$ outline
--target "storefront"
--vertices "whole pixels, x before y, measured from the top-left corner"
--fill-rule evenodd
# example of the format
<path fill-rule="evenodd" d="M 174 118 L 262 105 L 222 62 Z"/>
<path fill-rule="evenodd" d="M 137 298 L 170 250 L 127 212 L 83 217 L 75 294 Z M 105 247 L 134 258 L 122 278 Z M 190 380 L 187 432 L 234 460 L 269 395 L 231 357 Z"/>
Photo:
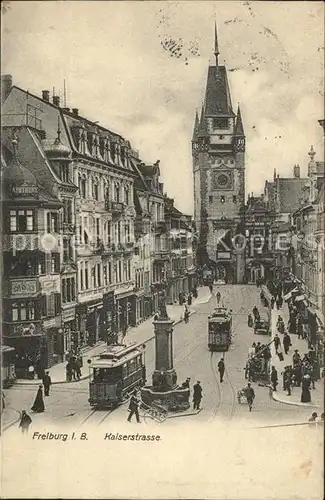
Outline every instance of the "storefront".
<path fill-rule="evenodd" d="M 103 299 L 103 308 L 101 309 L 100 328 L 99 335 L 100 339 L 105 341 L 109 345 L 115 341 L 115 330 L 114 319 L 116 315 L 115 312 L 115 306 L 114 291 L 104 294 Z"/>
<path fill-rule="evenodd" d="M 70 306 L 62 310 L 62 323 L 61 334 L 62 338 L 61 342 L 63 343 L 63 354 L 69 352 L 72 348 L 72 344 L 73 332 L 76 332 L 76 306 Z M 65 359 L 63 357 L 62 361 Z"/>
<path fill-rule="evenodd" d="M 72 341 L 71 343 L 73 348 L 81 348 L 86 345 L 93 346 L 99 341 L 99 336 L 101 312 L 103 305 L 102 300 L 97 300 L 83 304 L 79 304 L 76 308 L 76 324 L 77 330 L 72 332 Z"/>
<path fill-rule="evenodd" d="M 123 332 L 127 330 L 131 326 L 136 326 L 136 296 L 133 294 L 133 289 L 128 291 L 115 291 L 116 315 L 116 328 L 117 332 Z"/>

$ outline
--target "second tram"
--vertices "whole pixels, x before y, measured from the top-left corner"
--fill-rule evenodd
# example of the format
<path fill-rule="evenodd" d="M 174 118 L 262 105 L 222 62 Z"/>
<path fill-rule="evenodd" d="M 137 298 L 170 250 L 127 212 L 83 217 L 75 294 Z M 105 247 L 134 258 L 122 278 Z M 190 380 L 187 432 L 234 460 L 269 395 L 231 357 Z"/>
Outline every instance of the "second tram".
<path fill-rule="evenodd" d="M 212 314 L 208 319 L 208 346 L 211 351 L 227 351 L 231 343 L 232 317 L 231 311 L 224 307 L 218 307 L 214 309 Z"/>

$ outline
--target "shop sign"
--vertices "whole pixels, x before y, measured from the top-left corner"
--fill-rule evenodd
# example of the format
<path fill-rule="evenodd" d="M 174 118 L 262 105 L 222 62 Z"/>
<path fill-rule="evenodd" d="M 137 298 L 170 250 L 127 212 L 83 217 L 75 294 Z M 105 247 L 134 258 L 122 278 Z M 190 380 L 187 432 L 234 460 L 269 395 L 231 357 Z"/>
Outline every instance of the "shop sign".
<path fill-rule="evenodd" d="M 59 278 L 54 279 L 56 280 L 46 280 L 42 281 L 40 280 L 42 291 L 51 292 L 55 292 L 59 291 Z"/>
<path fill-rule="evenodd" d="M 37 282 L 34 278 L 33 280 L 22 280 L 12 281 L 11 284 L 11 295 L 14 296 L 35 294 L 37 291 Z"/>
<path fill-rule="evenodd" d="M 231 257 L 231 253 L 229 252 L 218 252 L 217 255 L 218 255 L 218 259 L 230 259 Z"/>

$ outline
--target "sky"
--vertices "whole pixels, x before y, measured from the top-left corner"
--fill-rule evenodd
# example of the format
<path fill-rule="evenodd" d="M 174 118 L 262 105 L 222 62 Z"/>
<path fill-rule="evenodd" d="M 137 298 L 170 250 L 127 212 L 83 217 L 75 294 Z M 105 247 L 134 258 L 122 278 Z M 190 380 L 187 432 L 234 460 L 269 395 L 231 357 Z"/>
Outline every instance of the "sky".
<path fill-rule="evenodd" d="M 175 2 L 110 2 L 106 1 L 24 2 L 2 2 L 2 74 L 11 74 L 16 85 L 38 95 L 45 89 L 53 90 L 63 98 L 63 82 L 66 81 L 67 106 L 79 108 L 81 115 L 95 121 L 128 139 L 144 161 L 150 163 L 159 159 L 164 190 L 175 199 L 176 207 L 187 213 L 193 213 L 193 188 L 191 142 L 196 109 L 200 109 L 204 96 L 208 65 L 214 63 L 214 22 L 218 25 L 219 64 L 226 64 L 234 110 L 240 102 L 246 139 L 246 192 L 258 195 L 263 191 L 265 180 L 273 178 L 274 167 L 281 176 L 292 176 L 293 164 L 300 164 L 302 175 L 307 173 L 308 151 L 313 144 L 318 162 L 323 159 L 323 135 L 318 120 L 324 118 L 324 6 L 322 2 L 197 2 L 193 1 Z"/>

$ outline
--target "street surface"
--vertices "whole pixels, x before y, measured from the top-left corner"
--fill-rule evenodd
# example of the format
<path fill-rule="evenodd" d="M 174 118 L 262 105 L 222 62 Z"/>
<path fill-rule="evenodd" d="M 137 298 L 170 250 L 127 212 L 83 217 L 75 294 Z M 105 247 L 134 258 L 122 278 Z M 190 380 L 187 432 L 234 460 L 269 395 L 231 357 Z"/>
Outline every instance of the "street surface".
<path fill-rule="evenodd" d="M 207 346 L 207 326 L 208 316 L 216 305 L 214 296 L 208 303 L 195 305 L 192 309 L 196 313 L 191 316 L 188 324 L 180 323 L 175 326 L 173 335 L 174 349 L 174 365 L 176 369 L 179 383 L 185 381 L 186 377 L 191 377 L 191 406 L 192 404 L 192 388 L 198 379 L 203 387 L 202 411 L 196 415 L 169 418 L 162 423 L 163 427 L 171 425 L 181 425 L 185 420 L 200 423 L 219 422 L 223 424 L 230 422 L 250 427 L 291 423 L 306 422 L 311 413 L 310 408 L 291 406 L 272 400 L 268 387 L 263 387 L 253 384 L 256 396 L 252 412 L 248 411 L 247 403 L 238 404 L 236 395 L 238 390 L 246 386 L 244 371 L 249 349 L 253 341 L 259 341 L 263 344 L 270 341 L 270 336 L 254 335 L 253 330 L 247 326 L 247 315 L 256 304 L 259 309 L 262 317 L 267 315 L 267 311 L 260 306 L 259 291 L 255 286 L 233 285 L 215 287 L 214 293 L 219 290 L 221 294 L 221 303 L 233 310 L 233 341 L 229 351 L 225 353 L 210 353 Z M 90 426 L 106 426 L 120 423 L 128 418 L 127 405 L 123 405 L 113 411 L 93 411 L 88 404 L 88 379 L 76 383 L 55 384 L 51 388 L 49 397 L 44 397 L 45 405 L 45 414 L 34 414 L 29 411 L 37 391 L 37 385 L 15 386 L 5 391 L 7 407 L 17 412 L 26 409 L 33 418 L 32 430 L 44 430 L 47 425 L 70 426 L 74 429 Z M 154 365 L 154 340 L 147 342 L 146 355 L 147 378 L 150 383 Z M 219 375 L 217 371 L 217 363 L 224 355 L 226 370 L 223 383 L 219 383 Z M 135 423 L 128 424 L 141 428 L 156 425 L 156 421 L 142 414 L 142 426 Z M 16 423 L 5 432 L 17 432 Z M 153 331 L 148 331 L 148 339 L 153 335 Z"/>

